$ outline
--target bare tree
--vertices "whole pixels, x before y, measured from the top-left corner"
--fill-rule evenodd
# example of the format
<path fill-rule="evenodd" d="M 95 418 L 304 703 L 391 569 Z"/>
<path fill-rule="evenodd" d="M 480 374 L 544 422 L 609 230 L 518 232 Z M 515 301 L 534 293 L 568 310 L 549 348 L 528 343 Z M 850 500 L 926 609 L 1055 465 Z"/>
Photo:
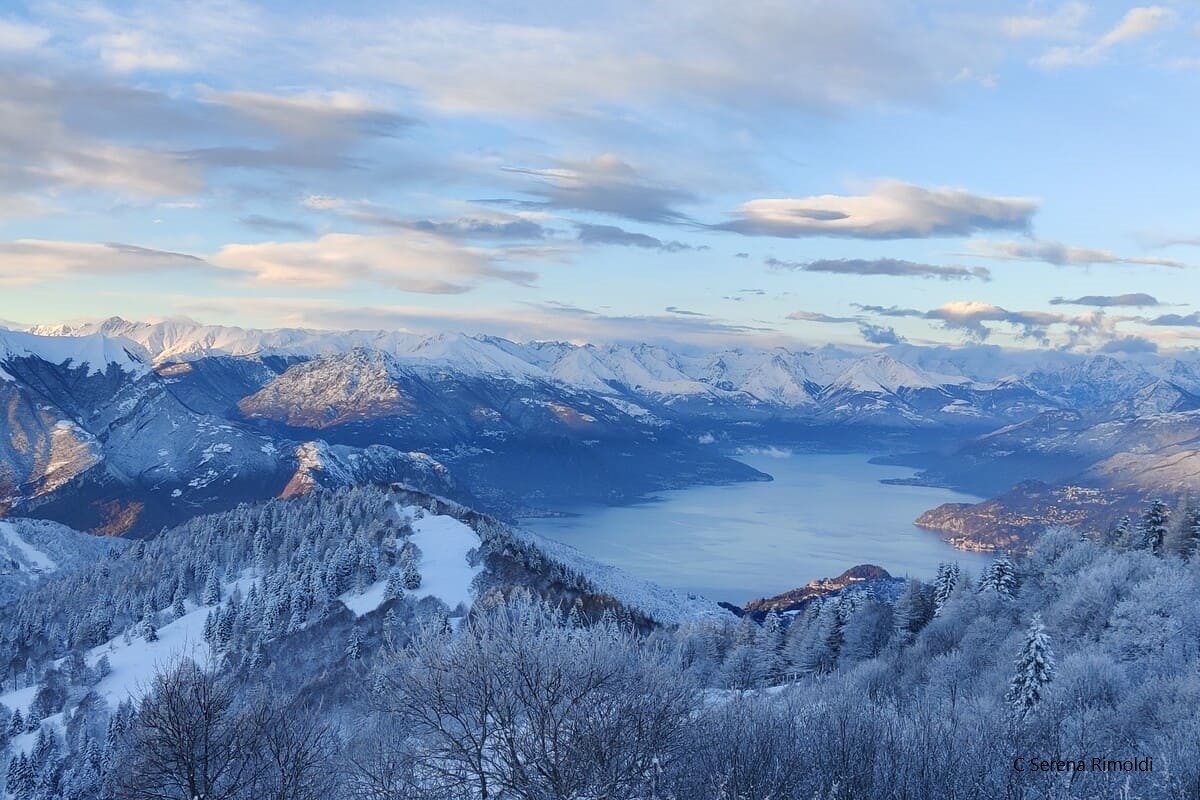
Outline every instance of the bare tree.
<path fill-rule="evenodd" d="M 263 700 L 260 711 L 254 712 L 254 718 L 264 720 L 257 748 L 264 763 L 258 773 L 259 782 L 252 796 L 259 800 L 323 800 L 334 795 L 337 784 L 336 755 L 340 744 L 331 727 L 316 714 L 307 710 L 295 708 L 273 709 Z"/>
<path fill-rule="evenodd" d="M 158 673 L 136 713 L 127 741 L 127 764 L 117 779 L 123 796 L 135 800 L 233 800 L 247 796 L 247 792 L 262 781 L 266 764 L 260 753 L 264 726 L 268 717 L 264 709 L 238 710 L 232 688 L 210 671 L 187 659 L 168 670 Z"/>
<path fill-rule="evenodd" d="M 418 637 L 406 652 L 385 702 L 411 733 L 417 773 L 423 785 L 443 787 L 457 798 L 484 800 L 498 797 L 567 799 L 602 797 L 612 800 L 645 796 L 661 769 L 679 755 L 696 693 L 669 649 L 639 641 L 635 634 L 608 620 L 588 629 L 565 625 L 561 613 L 533 601 L 511 600 L 469 620 L 458 633 L 432 631 Z"/>

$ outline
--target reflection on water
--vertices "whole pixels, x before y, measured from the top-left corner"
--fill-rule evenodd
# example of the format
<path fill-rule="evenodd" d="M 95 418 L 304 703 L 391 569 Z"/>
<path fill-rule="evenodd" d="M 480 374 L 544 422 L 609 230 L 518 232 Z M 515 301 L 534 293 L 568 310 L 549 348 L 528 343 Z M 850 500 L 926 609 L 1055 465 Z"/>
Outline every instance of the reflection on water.
<path fill-rule="evenodd" d="M 911 469 L 869 464 L 868 454 L 811 454 L 774 449 L 745 455 L 741 460 L 774 477 L 774 481 L 719 486 L 704 486 L 662 493 L 656 500 L 635 506 L 582 508 L 575 517 L 524 520 L 523 526 L 573 546 L 599 560 L 619 567 L 639 577 L 716 599 L 739 603 L 802 585 L 813 579 L 833 576 L 858 563 L 878 564 L 897 576 L 930 577 L 940 561 L 955 561 L 976 574 L 988 557 L 954 550 L 936 534 L 915 527 L 911 522 L 925 510 L 946 502 L 969 502 L 979 499 L 946 489 L 879 483 L 881 479 L 910 477 Z"/>

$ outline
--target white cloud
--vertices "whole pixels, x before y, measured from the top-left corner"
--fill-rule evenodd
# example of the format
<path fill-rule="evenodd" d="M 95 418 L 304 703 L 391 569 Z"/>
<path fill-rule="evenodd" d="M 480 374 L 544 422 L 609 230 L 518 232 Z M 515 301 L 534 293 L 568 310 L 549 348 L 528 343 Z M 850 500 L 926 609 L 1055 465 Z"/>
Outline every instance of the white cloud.
<path fill-rule="evenodd" d="M 219 91 L 204 89 L 199 93 L 202 100 L 229 108 L 237 113 L 262 124 L 289 138 L 310 139 L 338 138 L 357 133 L 386 133 L 403 123 L 403 118 L 372 102 L 362 94 L 344 91 L 336 92 L 310 92 L 289 95 L 247 91 Z"/>
<path fill-rule="evenodd" d="M 505 254 L 501 251 L 463 247 L 444 237 L 406 230 L 403 234 L 380 236 L 332 233 L 311 241 L 232 244 L 222 247 L 210 260 L 212 265 L 246 275 L 259 284 L 312 288 L 339 288 L 367 281 L 410 292 L 438 294 L 454 294 L 468 291 L 483 279 L 494 278 L 520 284 L 529 284 L 536 277 L 532 272 L 506 269 L 498 265 Z"/>
<path fill-rule="evenodd" d="M 1037 201 L 1027 198 L 980 195 L 956 188 L 937 187 L 932 189 L 895 181 L 882 181 L 874 185 L 868 194 L 855 196 L 829 195 L 783 199 L 756 199 L 743 204 L 737 210 L 735 219 L 716 227 L 748 234 L 787 237 L 826 236 L 883 239 L 967 235 L 976 231 L 994 229 L 1027 229 L 1038 206 Z"/>
<path fill-rule="evenodd" d="M 1062 46 L 1051 48 L 1034 62 L 1041 67 L 1051 69 L 1095 64 L 1104 59 L 1112 48 L 1120 44 L 1142 38 L 1164 28 L 1172 22 L 1175 15 L 1170 9 L 1160 6 L 1131 8 L 1115 26 L 1088 45 Z"/>
<path fill-rule="evenodd" d="M 0 53 L 35 50 L 48 40 L 50 36 L 50 31 L 43 27 L 10 20 L 0 19 Z"/>
<path fill-rule="evenodd" d="M 116 72 L 125 73 L 140 71 L 183 71 L 192 67 L 191 63 L 178 53 L 160 49 L 148 42 L 142 33 L 126 31 L 94 38 L 94 43 L 98 50 L 102 62 L 110 69 Z"/>
<path fill-rule="evenodd" d="M 551 302 L 523 304 L 507 308 L 439 308 L 409 305 L 350 306 L 326 301 L 285 298 L 257 297 L 252 299 L 232 297 L 210 301 L 193 298 L 176 298 L 176 307 L 180 312 L 201 317 L 228 315 L 231 310 L 240 316 L 251 315 L 271 325 L 328 329 L 384 329 L 428 334 L 450 331 L 501 336 L 515 340 L 555 340 L 576 342 L 649 341 L 669 341 L 711 345 L 725 345 L 750 338 L 760 345 L 794 344 L 794 339 L 769 328 L 744 326 L 709 317 L 667 313 L 643 315 L 608 314 L 567 304 Z"/>
<path fill-rule="evenodd" d="M 1013 38 L 1061 38 L 1073 35 L 1088 15 L 1089 9 L 1086 3 L 1075 1 L 1065 3 L 1052 13 L 1041 15 L 1026 15 L 1006 17 L 1001 20 L 1001 28 L 1006 35 Z"/>
<path fill-rule="evenodd" d="M 16 193 L 26 193 L 41 189 L 57 190 L 66 187 L 104 190 L 155 197 L 185 195 L 199 190 L 202 182 L 192 166 L 177 155 L 99 139 L 68 124 L 66 118 L 84 90 L 49 77 L 13 72 L 0 73 L 0 164 L 0 190 Z"/>
<path fill-rule="evenodd" d="M 500 21 L 454 15 L 396 15 L 382 19 L 320 19 L 308 28 L 322 67 L 333 74 L 364 76 L 417 89 L 425 103 L 446 112 L 582 117 L 615 107 L 651 109 L 663 101 L 712 111 L 716 107 L 828 112 L 849 105 L 921 102 L 931 99 L 944 81 L 954 46 L 929 29 L 929 22 L 905 15 L 893 4 L 871 1 L 855 3 L 821 0 L 799 3 L 772 0 L 756 3 L 697 3 L 684 0 L 653 0 L 641 3 L 619 3 L 598 13 L 580 12 L 572 25 L 559 22 L 561 14 L 538 19 L 515 13 Z"/>
<path fill-rule="evenodd" d="M 204 260 L 192 255 L 117 243 L 95 243 L 32 239 L 0 241 L 0 285 L 44 283 L 72 275 L 97 275 L 151 272 L 167 269 L 204 267 Z"/>
<path fill-rule="evenodd" d="M 1149 256 L 1123 257 L 1104 249 L 1070 246 L 1058 242 L 1034 240 L 1028 241 L 999 241 L 978 240 L 969 242 L 970 251 L 969 255 L 997 260 L 1042 262 L 1060 266 L 1088 266 L 1102 264 L 1123 264 L 1187 268 L 1186 263 L 1173 259 Z"/>

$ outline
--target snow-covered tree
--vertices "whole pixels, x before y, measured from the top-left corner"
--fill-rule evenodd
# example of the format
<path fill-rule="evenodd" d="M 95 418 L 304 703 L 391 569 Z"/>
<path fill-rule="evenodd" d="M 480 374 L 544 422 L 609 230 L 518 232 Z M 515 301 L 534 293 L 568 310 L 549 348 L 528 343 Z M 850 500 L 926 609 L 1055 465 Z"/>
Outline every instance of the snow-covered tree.
<path fill-rule="evenodd" d="M 215 567 L 210 567 L 207 573 L 203 590 L 201 597 L 201 603 L 206 606 L 214 605 L 220 602 L 221 598 L 220 584 L 218 578 Z"/>
<path fill-rule="evenodd" d="M 385 600 L 399 598 L 404 596 L 404 575 L 401 569 L 394 567 L 389 572 L 385 587 L 384 596 Z"/>
<path fill-rule="evenodd" d="M 421 584 L 421 575 L 414 561 L 410 559 L 404 563 L 402 570 L 402 576 L 403 588 L 407 590 L 415 590 L 420 588 Z"/>
<path fill-rule="evenodd" d="M 1150 503 L 1142 518 L 1139 528 L 1141 539 L 1141 547 L 1156 554 L 1161 553 L 1166 535 L 1169 518 L 1169 510 L 1167 506 L 1162 500 L 1155 498 Z"/>
<path fill-rule="evenodd" d="M 933 608 L 927 587 L 920 580 L 910 579 L 907 583 L 903 592 L 896 602 L 893 613 L 893 625 L 899 641 L 903 643 L 910 643 L 933 616 Z"/>
<path fill-rule="evenodd" d="M 980 593 L 993 592 L 1007 600 L 1013 599 L 1019 583 L 1016 568 L 1012 560 L 1006 556 L 1000 556 L 992 561 L 985 569 L 981 575 L 978 589 Z"/>
<path fill-rule="evenodd" d="M 959 580 L 961 572 L 957 563 L 943 563 L 939 564 L 933 585 L 934 615 L 939 615 L 945 605 L 953 594 Z"/>
<path fill-rule="evenodd" d="M 1040 614 L 1035 614 L 1027 631 L 1021 651 L 1015 662 L 1015 669 L 1006 698 L 1016 715 L 1023 717 L 1038 706 L 1044 698 L 1046 687 L 1054 678 L 1055 663 L 1049 640 L 1044 627 Z"/>
<path fill-rule="evenodd" d="M 350 660 L 355 661 L 360 660 L 363 641 L 363 636 L 360 628 L 356 626 L 351 631 L 349 639 L 345 648 L 345 654 Z"/>

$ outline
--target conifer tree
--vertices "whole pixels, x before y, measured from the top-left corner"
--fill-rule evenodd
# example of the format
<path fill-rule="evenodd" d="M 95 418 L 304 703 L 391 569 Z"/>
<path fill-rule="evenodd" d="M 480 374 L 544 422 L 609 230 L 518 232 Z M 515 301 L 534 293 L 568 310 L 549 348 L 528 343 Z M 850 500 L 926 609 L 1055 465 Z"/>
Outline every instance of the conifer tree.
<path fill-rule="evenodd" d="M 355 661 L 359 660 L 361 656 L 361 647 L 363 642 L 361 630 L 357 627 L 353 627 L 345 650 L 345 654 L 350 660 Z"/>
<path fill-rule="evenodd" d="M 34 767 L 27 753 L 21 752 L 18 756 L 14 756 L 9 762 L 6 777 L 6 788 L 13 800 L 31 800 L 34 796 L 36 775 Z"/>
<path fill-rule="evenodd" d="M 404 596 L 404 576 L 402 571 L 398 567 L 393 567 L 389 572 L 387 582 L 385 586 L 384 599 L 387 600 L 398 598 Z"/>
<path fill-rule="evenodd" d="M 933 615 L 925 585 L 917 579 L 909 579 L 903 592 L 896 602 L 893 614 L 893 625 L 900 642 L 906 644 L 911 642 Z"/>
<path fill-rule="evenodd" d="M 410 560 L 405 562 L 403 569 L 403 587 L 407 590 L 415 590 L 420 588 L 422 579 L 414 561 Z"/>
<path fill-rule="evenodd" d="M 1014 597 L 1018 584 L 1016 569 L 1011 559 L 1006 556 L 1000 556 L 992 561 L 980 577 L 979 589 L 980 593 L 991 591 L 1003 598 L 1010 600 Z"/>
<path fill-rule="evenodd" d="M 221 596 L 220 587 L 216 572 L 215 567 L 210 567 L 208 571 L 201 599 L 201 603 L 206 606 L 214 605 L 220 602 Z"/>
<path fill-rule="evenodd" d="M 961 571 L 957 563 L 941 563 L 938 567 L 933 587 L 934 611 L 935 616 L 939 615 L 953 593 L 958 583 Z"/>
<path fill-rule="evenodd" d="M 1009 688 L 1006 698 L 1017 717 L 1023 717 L 1037 707 L 1044 698 L 1046 687 L 1052 680 L 1054 675 L 1054 660 L 1049 641 L 1040 614 L 1035 614 L 1027 631 L 1025 641 L 1015 664 L 1016 669 Z"/>
<path fill-rule="evenodd" d="M 1141 521 L 1140 527 L 1141 541 L 1141 547 L 1157 554 L 1161 554 L 1167 531 L 1167 525 L 1169 517 L 1169 511 L 1166 505 L 1162 500 L 1155 498 L 1150 503 Z"/>

